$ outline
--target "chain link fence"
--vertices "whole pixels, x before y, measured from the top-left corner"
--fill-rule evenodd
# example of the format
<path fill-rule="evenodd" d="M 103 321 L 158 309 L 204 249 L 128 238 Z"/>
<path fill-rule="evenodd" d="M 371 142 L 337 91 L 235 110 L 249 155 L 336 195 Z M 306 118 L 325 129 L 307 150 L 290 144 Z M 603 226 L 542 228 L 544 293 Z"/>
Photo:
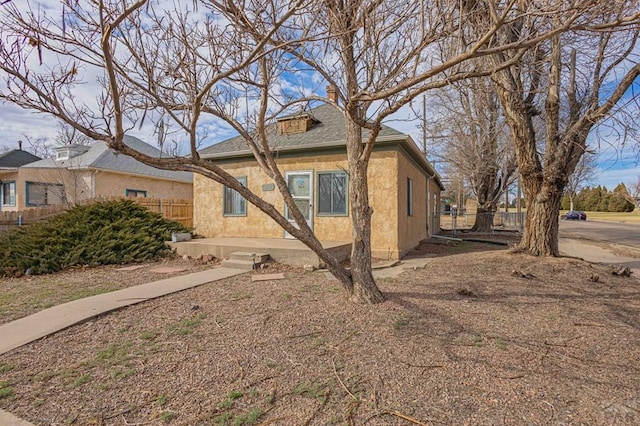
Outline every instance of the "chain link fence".
<path fill-rule="evenodd" d="M 441 228 L 444 230 L 450 230 L 455 237 L 457 230 L 467 230 L 472 228 L 480 216 L 490 217 L 492 213 L 472 214 L 468 214 L 465 212 L 456 214 L 456 211 L 441 215 Z M 490 233 L 497 229 L 508 230 L 523 231 L 525 222 L 526 212 L 497 212 L 493 215 L 493 219 Z"/>

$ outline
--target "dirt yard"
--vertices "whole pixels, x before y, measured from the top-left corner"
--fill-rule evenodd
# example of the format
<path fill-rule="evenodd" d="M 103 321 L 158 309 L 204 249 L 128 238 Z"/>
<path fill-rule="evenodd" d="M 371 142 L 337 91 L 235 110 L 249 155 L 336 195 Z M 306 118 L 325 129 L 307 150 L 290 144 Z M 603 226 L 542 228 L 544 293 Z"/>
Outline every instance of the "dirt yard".
<path fill-rule="evenodd" d="M 216 263 L 215 259 L 211 261 L 203 260 L 185 260 L 178 256 L 172 256 L 153 262 L 149 262 L 137 265 L 108 265 L 90 269 L 79 267 L 47 275 L 24 276 L 17 278 L 0 278 L 0 324 L 8 322 L 34 313 L 40 310 L 59 304 L 74 300 L 170 277 L 195 272 L 213 267 Z"/>
<path fill-rule="evenodd" d="M 62 424 L 95 425 L 465 425 L 640 425 L 640 281 L 611 275 L 604 266 L 595 266 L 576 259 L 540 259 L 497 249 L 501 246 L 467 243 L 454 246 L 424 244 L 420 250 L 433 256 L 424 269 L 406 271 L 397 278 L 378 281 L 388 301 L 374 307 L 349 304 L 337 282 L 320 272 L 285 269 L 286 280 L 252 283 L 249 273 L 128 308 L 87 322 L 0 356 L 0 407 L 39 425 Z"/>

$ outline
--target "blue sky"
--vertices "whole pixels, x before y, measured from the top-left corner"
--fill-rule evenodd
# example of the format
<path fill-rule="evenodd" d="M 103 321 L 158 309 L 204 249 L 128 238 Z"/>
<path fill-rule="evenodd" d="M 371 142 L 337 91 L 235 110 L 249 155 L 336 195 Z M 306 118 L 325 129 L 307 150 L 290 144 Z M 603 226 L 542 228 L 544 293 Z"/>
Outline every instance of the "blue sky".
<path fill-rule="evenodd" d="M 593 184 L 601 184 L 612 190 L 619 182 L 635 182 L 640 174 L 640 167 L 637 154 L 640 141 L 626 140 L 627 146 L 622 146 L 617 132 L 609 131 L 606 136 L 591 137 L 591 146 L 595 148 L 600 144 L 599 166 L 600 172 Z M 34 138 L 48 137 L 52 142 L 58 130 L 58 125 L 56 120 L 48 116 L 27 111 L 13 105 L 0 103 L 0 147 L 18 148 L 17 140 L 25 140 L 25 135 Z M 413 114 L 407 108 L 395 114 L 395 119 L 388 120 L 387 124 L 398 130 L 411 135 L 418 144 L 422 138 L 418 123 L 405 120 Z M 228 126 L 220 126 L 213 122 L 202 123 L 201 129 L 206 131 L 207 137 L 203 147 L 234 135 Z M 81 100 L 90 104 L 95 101 L 95 95 L 100 89 L 95 80 L 99 73 L 85 70 L 88 82 L 77 94 Z M 135 127 L 128 133 L 155 145 L 156 138 L 149 119 L 142 128 Z M 310 80 L 305 80 L 304 85 L 317 92 L 324 92 L 325 84 L 319 80 L 315 81 L 312 75 Z M 301 81 L 282 81 L 282 91 L 293 90 L 300 86 Z M 54 5 L 59 8 L 58 4 L 47 0 L 38 2 L 44 5 Z M 636 82 L 635 90 L 640 92 L 640 83 Z M 50 14 L 58 13 L 54 7 Z M 636 133 L 640 135 L 640 129 L 636 129 Z M 631 97 L 631 89 L 627 97 Z M 301 73 L 303 79 L 305 73 Z M 636 103 L 636 115 L 638 116 Z"/>
<path fill-rule="evenodd" d="M 57 120 L 44 114 L 34 113 L 9 104 L 0 104 L 0 147 L 18 148 L 18 140 L 25 140 L 24 135 L 34 138 L 47 137 L 53 140 L 58 130 Z M 599 165 L 600 171 L 594 184 L 605 185 L 610 191 L 621 182 L 626 183 L 635 182 L 640 174 L 640 169 L 637 146 L 620 147 L 619 141 L 610 140 L 605 143 L 601 143 L 599 158 Z M 411 135 L 418 144 L 422 140 L 421 132 L 416 122 L 408 122 L 404 118 L 410 115 L 404 110 L 396 114 L 397 120 L 389 120 L 387 124 L 398 130 Z M 230 129 L 209 124 L 209 137 L 204 144 L 208 145 L 234 135 Z M 130 133 L 154 145 L 156 138 L 151 127 L 135 128 Z M 626 141 L 631 145 L 631 141 Z"/>

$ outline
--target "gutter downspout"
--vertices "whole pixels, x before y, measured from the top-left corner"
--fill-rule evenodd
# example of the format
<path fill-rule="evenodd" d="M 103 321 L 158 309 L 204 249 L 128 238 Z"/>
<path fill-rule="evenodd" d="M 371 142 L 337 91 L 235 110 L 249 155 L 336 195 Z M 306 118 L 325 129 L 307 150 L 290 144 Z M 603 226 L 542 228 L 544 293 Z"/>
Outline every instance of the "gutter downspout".
<path fill-rule="evenodd" d="M 97 170 L 93 170 L 91 176 L 91 198 L 94 199 L 96 198 L 96 178 Z"/>
<path fill-rule="evenodd" d="M 427 217 L 427 237 L 431 237 L 435 235 L 433 231 L 434 223 L 434 217 L 436 213 L 435 208 L 437 206 L 430 207 L 432 204 L 430 189 L 430 184 L 433 180 L 434 183 L 436 174 L 434 169 L 434 175 L 428 176 L 427 183 Z M 429 210 L 433 210 L 431 214 L 430 214 Z"/>

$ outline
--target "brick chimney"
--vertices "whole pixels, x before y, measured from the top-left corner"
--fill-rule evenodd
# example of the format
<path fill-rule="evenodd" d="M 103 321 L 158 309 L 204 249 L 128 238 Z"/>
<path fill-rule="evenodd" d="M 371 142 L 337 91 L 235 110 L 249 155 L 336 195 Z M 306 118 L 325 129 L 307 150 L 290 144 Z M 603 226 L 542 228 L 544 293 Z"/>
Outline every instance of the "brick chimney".
<path fill-rule="evenodd" d="M 327 98 L 331 101 L 335 103 L 338 103 L 337 90 L 334 85 L 330 85 L 326 87 L 327 94 Z"/>

